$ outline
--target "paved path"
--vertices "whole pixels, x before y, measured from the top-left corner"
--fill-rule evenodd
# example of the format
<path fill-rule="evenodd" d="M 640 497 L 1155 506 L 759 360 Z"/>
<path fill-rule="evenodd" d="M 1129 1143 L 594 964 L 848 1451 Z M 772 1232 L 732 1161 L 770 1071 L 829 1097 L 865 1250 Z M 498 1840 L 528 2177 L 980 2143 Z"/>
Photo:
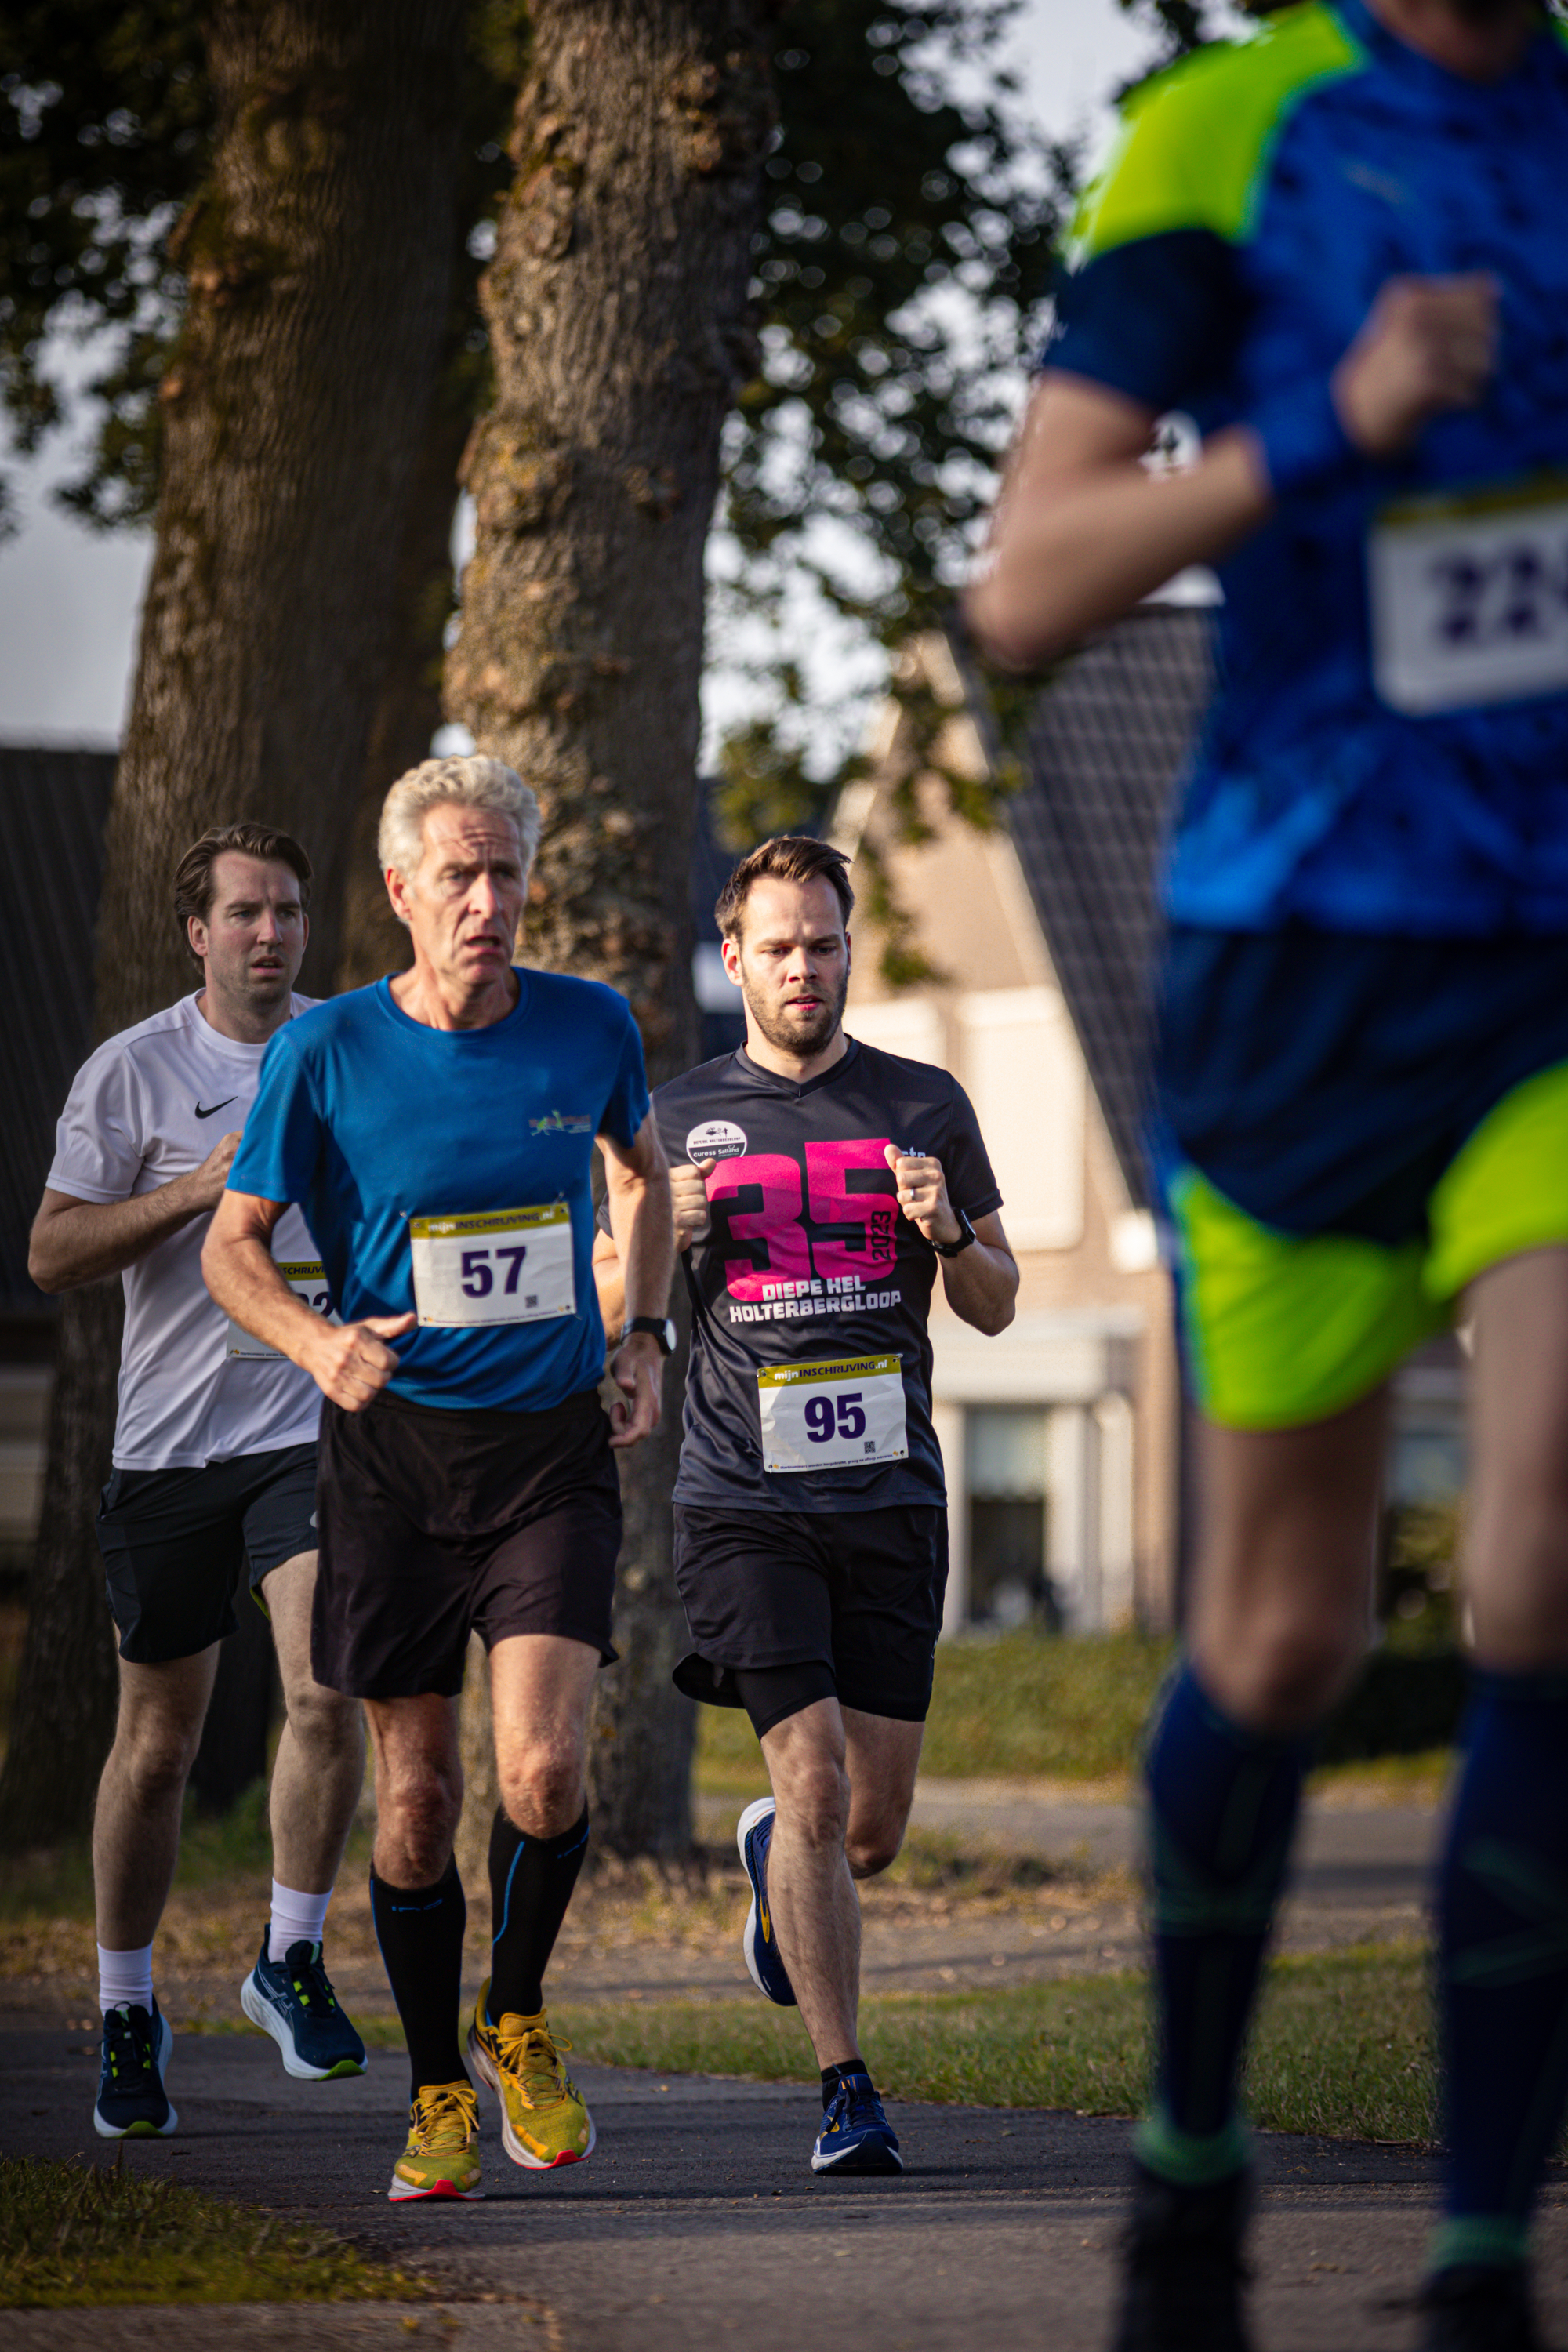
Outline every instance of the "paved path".
<path fill-rule="evenodd" d="M 819 2182 L 806 2168 L 816 2104 L 809 2089 L 583 2069 L 601 2138 L 589 2164 L 541 2177 L 512 2169 L 500 2157 L 487 2102 L 488 2200 L 465 2207 L 389 2207 L 383 2193 L 403 2128 L 406 2081 L 400 2054 L 377 2053 L 363 2081 L 315 2086 L 289 2083 L 268 2042 L 233 2036 L 178 2042 L 169 2079 L 182 2128 L 167 2144 L 127 2143 L 125 2161 L 227 2196 L 309 2211 L 406 2266 L 435 2273 L 450 2300 L 442 2309 L 237 2312 L 6 2314 L 6 2352 L 206 2352 L 209 2347 L 380 2347 L 428 2340 L 468 2352 L 537 2343 L 554 2352 L 683 2352 L 710 2344 L 795 2352 L 853 2305 L 853 2340 L 868 2352 L 973 2352 L 976 2345 L 1104 2352 L 1125 2150 L 1125 2125 L 1032 2112 L 900 2105 L 894 2112 L 910 2168 L 900 2181 Z M 1430 2199 L 1430 2164 L 1412 2152 L 1268 2136 L 1260 2142 L 1266 2186 L 1257 2246 L 1260 2352 L 1409 2352 L 1416 2335 L 1408 2304 Z M 79 2034 L 0 2033 L 0 2145 L 7 2151 L 106 2157 L 89 2131 L 94 2058 Z M 1568 2337 L 1568 2188 L 1554 2186 L 1544 2224 L 1546 2305 L 1556 2337 Z"/>

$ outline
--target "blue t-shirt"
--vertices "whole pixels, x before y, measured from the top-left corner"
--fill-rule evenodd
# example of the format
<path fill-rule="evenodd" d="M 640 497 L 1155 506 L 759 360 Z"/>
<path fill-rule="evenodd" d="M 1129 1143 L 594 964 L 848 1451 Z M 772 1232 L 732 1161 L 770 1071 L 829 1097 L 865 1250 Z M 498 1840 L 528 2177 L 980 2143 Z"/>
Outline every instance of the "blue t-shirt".
<path fill-rule="evenodd" d="M 519 1003 L 502 1021 L 477 1030 L 440 1031 L 414 1022 L 396 1006 L 387 980 L 323 1003 L 278 1030 L 266 1051 L 258 1094 L 228 1181 L 231 1190 L 302 1206 L 324 1265 L 335 1308 L 345 1320 L 404 1314 L 416 1306 L 410 1221 L 564 1205 L 569 1212 L 574 1311 L 536 1320 L 480 1325 L 423 1324 L 393 1343 L 402 1360 L 390 1385 L 395 1395 L 435 1408 L 542 1412 L 596 1384 L 604 1373 L 605 1337 L 591 1268 L 594 1224 L 590 1169 L 598 1132 L 629 1147 L 650 1108 L 640 1039 L 626 1002 L 607 985 L 521 969 Z M 477 1271 L 472 1291 L 516 1281 L 518 1257 Z"/>
<path fill-rule="evenodd" d="M 1399 936 L 1483 936 L 1568 929 L 1568 53 L 1561 29 L 1542 26 L 1516 71 L 1489 86 L 1457 78 L 1391 35 L 1359 0 L 1277 12 L 1251 40 L 1205 48 L 1133 94 L 1119 147 L 1085 204 L 1049 363 L 1213 428 L 1245 420 L 1261 435 L 1279 499 L 1272 519 L 1222 566 L 1219 687 L 1180 808 L 1166 875 L 1169 914 L 1190 925 L 1268 931 L 1296 917 L 1319 929 Z M 1396 275 L 1484 272 L 1500 286 L 1500 364 L 1481 405 L 1434 418 L 1400 463 L 1373 464 L 1351 447 L 1331 412 L 1328 382 L 1386 281 Z"/>

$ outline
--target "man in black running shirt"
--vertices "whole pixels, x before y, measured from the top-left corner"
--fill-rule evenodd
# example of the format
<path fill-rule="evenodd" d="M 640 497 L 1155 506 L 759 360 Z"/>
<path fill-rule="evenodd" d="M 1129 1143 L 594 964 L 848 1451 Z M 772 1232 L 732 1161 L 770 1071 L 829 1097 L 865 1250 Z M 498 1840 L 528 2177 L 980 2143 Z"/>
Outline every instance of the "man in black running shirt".
<path fill-rule="evenodd" d="M 853 1881 L 884 1869 L 899 1852 L 912 1798 L 946 1577 L 945 1487 L 931 1413 L 930 1302 L 940 1260 L 947 1303 L 964 1322 L 993 1334 L 1012 1321 L 1018 1273 L 997 1215 L 1001 1200 L 967 1097 L 944 1071 L 858 1045 L 842 1031 L 853 898 L 841 854 L 820 841 L 784 836 L 762 845 L 731 876 L 716 908 L 727 971 L 744 994 L 747 1045 L 658 1089 L 653 1111 L 666 1151 L 694 1328 L 676 1491 L 676 1574 L 694 1642 L 675 1679 L 692 1696 L 746 1708 L 761 1739 L 773 1792 L 742 1814 L 737 1838 L 753 1890 L 743 1949 L 752 1980 L 775 2002 L 799 2005 L 822 2070 L 825 2111 L 814 2170 L 898 2172 L 902 2161 L 858 2048 L 859 1914 Z M 602 1234 L 595 1262 L 608 1327 L 621 1318 L 620 1277 L 613 1244 Z"/>

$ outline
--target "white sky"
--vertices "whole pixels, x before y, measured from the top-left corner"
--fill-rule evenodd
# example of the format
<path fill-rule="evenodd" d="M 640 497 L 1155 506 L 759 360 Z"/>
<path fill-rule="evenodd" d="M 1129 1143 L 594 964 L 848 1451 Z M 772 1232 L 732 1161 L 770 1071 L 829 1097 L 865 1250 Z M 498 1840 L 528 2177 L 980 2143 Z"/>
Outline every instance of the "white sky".
<path fill-rule="evenodd" d="M 145 535 L 94 534 L 69 520 L 47 498 L 49 484 L 68 469 L 58 448 L 16 482 L 24 528 L 0 552 L 0 740 L 112 742 L 119 733 L 127 698 L 148 549 Z M 1027 0 L 1016 53 L 1033 108 L 1052 131 L 1061 135 L 1082 127 L 1100 139 L 1107 127 L 1106 96 L 1151 56 L 1152 43 L 1111 0 Z"/>

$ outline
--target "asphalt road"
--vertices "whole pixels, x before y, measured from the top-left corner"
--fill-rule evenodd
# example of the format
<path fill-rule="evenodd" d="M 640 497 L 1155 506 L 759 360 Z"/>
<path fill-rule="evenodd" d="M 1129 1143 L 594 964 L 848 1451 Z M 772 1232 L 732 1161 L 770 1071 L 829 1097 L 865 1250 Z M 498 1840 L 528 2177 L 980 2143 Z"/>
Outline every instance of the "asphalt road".
<path fill-rule="evenodd" d="M 181 2352 L 184 2347 L 454 2345 L 459 2352 L 539 2342 L 557 2352 L 683 2352 L 708 2344 L 785 2352 L 843 2330 L 865 2352 L 973 2352 L 976 2345 L 1101 2352 L 1107 2335 L 1128 2128 L 1124 2124 L 1032 2112 L 902 2105 L 892 2110 L 910 2167 L 902 2180 L 817 2181 L 807 2168 L 816 2105 L 810 2089 L 584 2068 L 580 2078 L 599 2124 L 599 2147 L 588 2164 L 540 2177 L 506 2163 L 486 2105 L 487 2200 L 459 2207 L 388 2206 L 384 2192 L 405 2126 L 406 2078 L 400 2055 L 376 2052 L 365 2079 L 316 2086 L 289 2082 L 268 2041 L 236 2034 L 178 2041 L 168 2080 L 182 2127 L 168 2143 L 127 2143 L 125 2161 L 229 2197 L 310 2213 L 406 2266 L 435 2274 L 449 2301 L 439 2310 L 339 2309 L 6 2314 L 6 2352 Z M 1265 2136 L 1256 2309 L 1260 2352 L 1406 2352 L 1417 2338 L 1410 2301 L 1431 2194 L 1431 2164 L 1413 2152 Z M 85 2036 L 34 2030 L 0 2034 L 0 2146 L 7 2151 L 106 2158 L 89 2126 L 96 2058 Z M 1552 2187 L 1543 2229 L 1545 2303 L 1558 2338 L 1568 2340 L 1568 2187 Z"/>

